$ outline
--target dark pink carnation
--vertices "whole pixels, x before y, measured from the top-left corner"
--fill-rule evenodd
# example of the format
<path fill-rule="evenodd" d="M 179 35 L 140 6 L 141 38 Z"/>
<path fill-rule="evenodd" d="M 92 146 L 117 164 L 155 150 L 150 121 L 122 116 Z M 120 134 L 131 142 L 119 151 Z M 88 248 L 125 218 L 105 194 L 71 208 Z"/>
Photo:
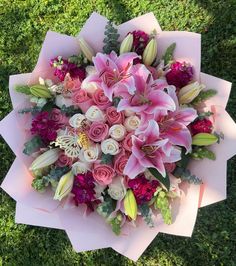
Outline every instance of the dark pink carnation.
<path fill-rule="evenodd" d="M 170 69 L 167 73 L 166 75 L 166 79 L 169 85 L 173 85 L 177 88 L 181 88 L 188 84 L 192 79 L 193 77 L 193 67 L 188 64 L 184 62 L 183 63 L 179 62 L 176 62 L 172 64 Z"/>
<path fill-rule="evenodd" d="M 149 35 L 142 31 L 134 31 L 130 33 L 134 34 L 133 35 L 133 49 L 138 55 L 142 55 L 145 48 L 146 47 L 149 40 Z"/>
<path fill-rule="evenodd" d="M 200 133 L 211 133 L 212 131 L 213 126 L 212 122 L 208 119 L 204 118 L 206 119 L 201 119 L 201 120 L 199 119 L 193 122 L 190 126 L 192 134 L 193 135 Z"/>
<path fill-rule="evenodd" d="M 150 181 L 146 179 L 144 175 L 142 175 L 134 179 L 131 179 L 128 181 L 128 185 L 132 190 L 136 199 L 138 205 L 143 204 L 149 202 L 152 198 L 156 190 L 159 185 L 159 181 L 155 180 Z"/>

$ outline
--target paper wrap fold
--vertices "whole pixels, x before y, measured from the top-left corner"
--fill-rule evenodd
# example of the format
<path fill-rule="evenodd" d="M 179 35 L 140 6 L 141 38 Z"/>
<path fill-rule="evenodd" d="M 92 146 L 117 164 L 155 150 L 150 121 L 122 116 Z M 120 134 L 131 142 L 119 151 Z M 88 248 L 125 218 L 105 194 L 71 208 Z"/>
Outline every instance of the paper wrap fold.
<path fill-rule="evenodd" d="M 22 154 L 22 150 L 27 134 L 26 130 L 21 127 L 22 120 L 17 112 L 18 107 L 23 105 L 27 97 L 14 91 L 14 85 L 19 84 L 30 84 L 38 80 L 38 76 L 56 79 L 49 65 L 50 59 L 58 55 L 67 56 L 79 53 L 78 38 L 48 31 L 35 68 L 32 73 L 14 75 L 10 77 L 9 87 L 13 110 L 0 123 L 0 133 L 17 157 L 11 167 L 1 186 L 17 203 L 15 221 L 19 223 L 60 229 L 65 230 L 74 248 L 77 252 L 109 247 L 129 258 L 136 261 L 159 232 L 185 236 L 191 236 L 197 216 L 198 207 L 202 207 L 222 200 L 226 198 L 226 182 L 227 162 L 236 152 L 236 124 L 225 110 L 231 89 L 231 83 L 226 81 L 200 72 L 201 56 L 201 36 L 195 33 L 185 32 L 174 32 L 162 31 L 152 12 L 124 23 L 117 27 L 122 38 L 129 32 L 135 30 L 142 30 L 149 33 L 155 29 L 157 33 L 158 49 L 158 55 L 162 54 L 168 45 L 176 41 L 175 59 L 188 61 L 195 67 L 195 78 L 206 84 L 207 88 L 217 89 L 218 94 L 206 102 L 207 109 L 215 111 L 216 131 L 225 133 L 220 145 L 216 144 L 211 147 L 216 155 L 216 161 L 204 160 L 191 162 L 190 170 L 204 181 L 204 185 L 200 187 L 195 185 L 183 184 L 184 196 L 173 203 L 173 225 L 163 224 L 161 217 L 157 218 L 157 227 L 150 229 L 143 222 L 136 228 L 126 226 L 122 235 L 118 237 L 114 235 L 110 228 L 98 214 L 94 213 L 85 218 L 80 207 L 64 209 L 61 204 L 53 200 L 52 193 L 40 194 L 31 188 L 32 177 L 27 169 L 31 159 Z M 108 19 L 94 12 L 87 21 L 78 36 L 83 37 L 97 52 L 102 50 L 104 34 L 103 33 Z"/>

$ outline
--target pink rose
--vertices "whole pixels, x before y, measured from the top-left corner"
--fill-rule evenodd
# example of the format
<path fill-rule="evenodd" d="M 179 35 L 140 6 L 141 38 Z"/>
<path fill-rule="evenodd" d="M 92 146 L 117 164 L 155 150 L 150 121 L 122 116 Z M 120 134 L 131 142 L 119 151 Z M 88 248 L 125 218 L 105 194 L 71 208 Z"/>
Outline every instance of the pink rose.
<path fill-rule="evenodd" d="M 70 92 L 74 91 L 79 90 L 81 86 L 81 82 L 79 78 L 73 79 L 69 76 L 71 75 L 66 75 L 64 82 L 64 86 L 67 91 L 72 91 Z"/>
<path fill-rule="evenodd" d="M 72 97 L 72 101 L 76 106 L 80 107 L 80 108 L 83 112 L 84 113 L 93 105 L 93 101 L 88 95 L 86 91 L 82 89 L 73 92 Z"/>
<path fill-rule="evenodd" d="M 105 139 L 108 135 L 109 128 L 107 124 L 103 122 L 93 122 L 90 127 L 88 134 L 89 138 L 95 142 L 100 142 Z"/>
<path fill-rule="evenodd" d="M 126 150 L 130 152 L 131 152 L 132 148 L 132 137 L 133 133 L 131 131 L 130 133 L 126 135 L 126 136 L 122 143 L 122 147 Z"/>
<path fill-rule="evenodd" d="M 97 89 L 92 96 L 92 98 L 95 104 L 102 110 L 104 110 L 111 106 L 112 102 L 109 101 L 108 97 L 106 97 L 103 90 L 101 89 Z"/>
<path fill-rule="evenodd" d="M 119 124 L 123 124 L 124 120 L 124 113 L 123 111 L 119 112 L 117 112 L 117 109 L 113 106 L 106 108 L 106 113 L 107 119 L 110 125 Z"/>
<path fill-rule="evenodd" d="M 67 124 L 68 124 L 68 118 L 63 114 L 62 114 L 60 110 L 56 108 L 53 108 L 51 114 L 51 119 L 56 122 L 61 126 L 63 126 Z"/>
<path fill-rule="evenodd" d="M 112 179 L 115 175 L 115 171 L 114 170 L 111 166 L 104 164 L 97 164 L 99 165 L 95 165 L 93 171 L 93 176 L 97 183 L 101 185 L 107 185 L 111 183 L 112 183 Z"/>
<path fill-rule="evenodd" d="M 122 152 L 115 157 L 114 168 L 115 170 L 118 175 L 122 175 L 124 174 L 123 172 L 125 167 L 127 163 L 129 158 L 129 154 L 123 150 Z"/>
<path fill-rule="evenodd" d="M 56 163 L 57 166 L 62 167 L 69 166 L 70 168 L 73 163 L 73 159 L 69 157 L 66 155 L 65 154 L 62 150 L 59 155 L 59 157 Z"/>

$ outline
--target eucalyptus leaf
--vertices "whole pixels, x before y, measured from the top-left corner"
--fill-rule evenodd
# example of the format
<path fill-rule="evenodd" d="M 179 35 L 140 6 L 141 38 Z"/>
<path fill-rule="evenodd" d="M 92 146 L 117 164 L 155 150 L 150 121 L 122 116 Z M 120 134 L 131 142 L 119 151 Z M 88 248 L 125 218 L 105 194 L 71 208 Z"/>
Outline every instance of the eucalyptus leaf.
<path fill-rule="evenodd" d="M 44 145 L 40 137 L 39 136 L 35 136 L 32 138 L 24 144 L 24 148 L 23 153 L 27 155 L 31 155 L 33 153 L 37 151 L 42 147 L 44 146 Z"/>
<path fill-rule="evenodd" d="M 172 43 L 166 50 L 164 56 L 161 58 L 164 60 L 164 64 L 166 65 L 171 61 L 173 60 L 173 54 L 176 47 L 176 43 Z"/>

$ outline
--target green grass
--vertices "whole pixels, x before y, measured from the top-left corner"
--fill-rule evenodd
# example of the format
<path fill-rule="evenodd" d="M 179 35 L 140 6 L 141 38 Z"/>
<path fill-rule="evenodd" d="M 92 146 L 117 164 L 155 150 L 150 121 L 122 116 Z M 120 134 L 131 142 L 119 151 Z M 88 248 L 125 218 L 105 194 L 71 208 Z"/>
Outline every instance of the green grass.
<path fill-rule="evenodd" d="M 8 75 L 32 71 L 37 59 L 45 34 L 49 29 L 63 33 L 74 35 L 78 32 L 93 10 L 97 11 L 111 19 L 116 23 L 120 23 L 150 11 L 154 12 L 164 30 L 187 30 L 202 33 L 202 71 L 233 82 L 231 97 L 227 108 L 231 116 L 236 120 L 236 18 L 236 0 L 211 0 L 207 1 L 197 0 L 148 0 L 91 0 L 87 1 L 81 0 L 44 0 L 40 1 L 32 0 L 21 1 L 17 0 L 0 0 L 0 112 L 1 120 L 11 109 L 11 105 L 8 90 Z M 200 209 L 192 238 L 179 237 L 161 234 L 157 236 L 136 264 L 110 249 L 101 250 L 77 254 L 72 249 L 69 241 L 63 231 L 14 224 L 15 203 L 7 194 L 1 191 L 0 219 L 0 265 L 61 265 L 176 265 L 225 265 L 229 266 L 236 265 L 236 254 L 235 250 L 236 242 L 236 159 L 235 157 L 228 162 L 228 200 Z M 1 152 L 1 182 L 14 159 L 13 153 L 1 138 L 0 144 Z"/>

